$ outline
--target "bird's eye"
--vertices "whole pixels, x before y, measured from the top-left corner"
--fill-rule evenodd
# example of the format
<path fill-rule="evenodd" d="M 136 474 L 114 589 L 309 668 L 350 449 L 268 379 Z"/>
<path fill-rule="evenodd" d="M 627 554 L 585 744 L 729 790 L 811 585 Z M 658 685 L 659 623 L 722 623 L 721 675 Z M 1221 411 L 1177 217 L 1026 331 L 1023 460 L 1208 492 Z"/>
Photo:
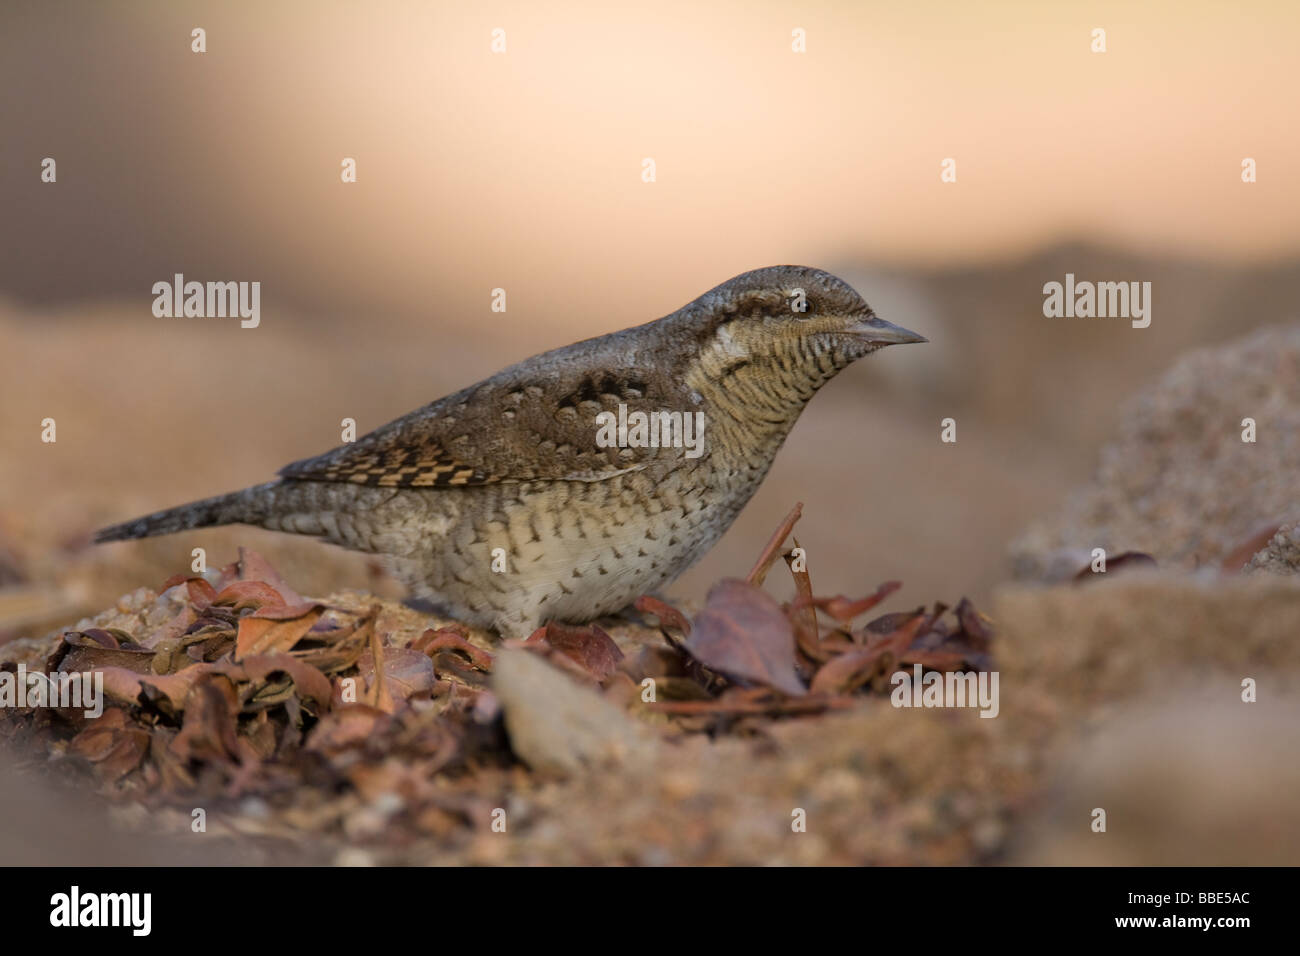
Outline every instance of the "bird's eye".
<path fill-rule="evenodd" d="M 785 290 L 786 304 L 789 311 L 797 319 L 805 319 L 810 318 L 813 311 L 814 303 L 803 288 Z"/>

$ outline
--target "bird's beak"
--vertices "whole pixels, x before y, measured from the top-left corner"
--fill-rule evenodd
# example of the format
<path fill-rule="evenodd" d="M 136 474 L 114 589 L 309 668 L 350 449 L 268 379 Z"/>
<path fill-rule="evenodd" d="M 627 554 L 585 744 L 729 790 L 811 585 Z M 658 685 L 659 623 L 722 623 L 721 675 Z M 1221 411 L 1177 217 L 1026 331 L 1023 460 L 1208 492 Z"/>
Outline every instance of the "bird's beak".
<path fill-rule="evenodd" d="M 869 318 L 861 320 L 850 327 L 849 331 L 865 340 L 871 345 L 878 346 L 929 342 L 928 339 L 921 335 L 883 320 L 873 315 Z"/>

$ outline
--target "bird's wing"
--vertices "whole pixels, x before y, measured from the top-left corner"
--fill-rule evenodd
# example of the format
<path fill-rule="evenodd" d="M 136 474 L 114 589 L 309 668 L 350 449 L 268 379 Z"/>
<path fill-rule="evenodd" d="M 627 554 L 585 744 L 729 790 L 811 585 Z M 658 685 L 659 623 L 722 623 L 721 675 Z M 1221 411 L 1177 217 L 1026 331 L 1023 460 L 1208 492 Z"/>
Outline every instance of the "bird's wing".
<path fill-rule="evenodd" d="M 694 413 L 698 407 L 682 383 L 651 384 L 655 377 L 633 367 L 596 372 L 538 375 L 512 370 L 425 406 L 331 452 L 287 465 L 279 474 L 292 479 L 345 482 L 385 487 L 430 488 L 539 480 L 598 481 L 684 455 L 682 447 L 601 447 L 598 414 L 608 412 L 618 417 L 620 403 L 627 414 L 669 412 Z"/>

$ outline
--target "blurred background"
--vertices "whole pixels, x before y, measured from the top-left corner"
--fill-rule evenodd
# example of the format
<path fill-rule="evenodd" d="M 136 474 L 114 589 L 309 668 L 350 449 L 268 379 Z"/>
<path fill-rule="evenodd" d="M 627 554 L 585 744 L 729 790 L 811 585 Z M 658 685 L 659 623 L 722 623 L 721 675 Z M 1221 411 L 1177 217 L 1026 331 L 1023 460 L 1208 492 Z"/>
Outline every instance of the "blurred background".
<path fill-rule="evenodd" d="M 793 502 L 806 502 L 798 533 L 818 592 L 864 593 L 886 578 L 905 582 L 896 607 L 969 596 L 982 604 L 1008 575 L 1006 544 L 1088 479 L 1127 399 L 1192 347 L 1224 345 L 1300 314 L 1300 127 L 1295 123 L 1297 4 L 1211 2 L 678 2 L 617 6 L 601 3 L 246 2 L 8 0 L 0 9 L 0 588 L 7 594 L 0 641 L 63 625 L 187 567 L 195 545 L 221 565 L 244 543 L 264 552 L 302 592 L 349 586 L 399 593 L 370 562 L 318 544 L 239 527 L 93 549 L 95 527 L 268 479 L 280 465 L 336 446 L 345 416 L 364 432 L 539 351 L 660 317 L 744 270 L 784 262 L 824 267 L 851 281 L 883 317 L 929 336 L 931 345 L 888 351 L 841 374 L 811 405 L 757 496 L 728 535 L 669 595 L 696 601 L 719 576 L 743 574 Z M 178 273 L 197 281 L 261 281 L 261 327 L 241 330 L 237 319 L 155 318 L 151 286 Z M 1044 318 L 1042 286 L 1071 272 L 1081 280 L 1151 282 L 1153 322 Z M 957 443 L 939 442 L 941 419 L 957 420 Z M 356 158 L 357 183 L 339 181 L 343 158 Z M 41 443 L 42 419 L 57 420 L 57 443 Z M 57 183 L 41 182 L 43 158 L 57 160 Z M 507 290 L 507 312 L 491 312 L 493 288 Z M 1258 182 L 1242 183 L 1244 158 L 1257 161 Z M 191 52 L 193 28 L 206 30 L 206 53 Z M 791 52 L 793 30 L 806 31 L 806 53 Z M 656 182 L 642 182 L 642 159 L 655 160 Z M 956 160 L 956 183 L 939 178 L 946 158 Z M 491 52 L 493 29 L 505 30 L 505 53 Z M 1106 53 L 1092 53 L 1094 29 L 1105 30 Z"/>

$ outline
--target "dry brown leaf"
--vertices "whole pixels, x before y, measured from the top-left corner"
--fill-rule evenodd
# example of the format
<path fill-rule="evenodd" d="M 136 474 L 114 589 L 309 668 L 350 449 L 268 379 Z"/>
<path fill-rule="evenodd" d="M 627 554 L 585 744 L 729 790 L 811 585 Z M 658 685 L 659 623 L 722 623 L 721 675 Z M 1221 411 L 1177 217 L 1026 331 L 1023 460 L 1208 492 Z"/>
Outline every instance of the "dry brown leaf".
<path fill-rule="evenodd" d="M 850 621 L 878 604 L 901 587 L 901 582 L 891 581 L 883 583 L 873 594 L 859 599 L 852 599 L 842 596 L 827 598 L 798 598 L 792 608 L 799 610 L 808 605 L 823 610 L 838 622 L 843 624 Z"/>
<path fill-rule="evenodd" d="M 650 595 L 643 595 L 634 602 L 634 606 L 642 613 L 655 616 L 659 620 L 661 628 L 679 631 L 684 637 L 688 637 L 690 633 L 690 622 L 684 614 L 675 608 L 663 601 Z"/>
<path fill-rule="evenodd" d="M 187 694 L 184 706 L 184 718 L 181 730 L 171 742 L 170 748 L 180 759 L 210 761 L 225 764 L 238 763 L 242 757 L 237 732 L 238 697 L 234 685 L 228 677 L 207 672 L 195 682 Z"/>
<path fill-rule="evenodd" d="M 386 706 L 381 703 L 373 705 L 391 712 L 395 703 L 429 691 L 434 687 L 435 677 L 432 660 L 425 653 L 409 648 L 381 647 L 380 652 L 384 692 L 390 697 Z M 373 653 L 362 657 L 359 662 L 359 673 L 369 690 L 375 686 L 376 679 Z"/>
<path fill-rule="evenodd" d="M 162 589 L 164 591 L 182 583 L 186 584 L 189 602 L 197 610 L 204 610 L 213 603 L 216 592 L 212 585 L 202 577 L 179 574 L 171 577 L 164 582 Z"/>
<path fill-rule="evenodd" d="M 100 672 L 103 676 L 103 689 L 106 696 L 115 702 L 133 706 L 139 705 L 139 697 L 142 687 L 140 674 L 122 667 L 114 666 L 100 668 Z"/>
<path fill-rule="evenodd" d="M 814 676 L 810 690 L 814 693 L 836 694 L 847 693 L 870 681 L 886 668 L 892 668 L 910 645 L 928 619 L 924 613 L 916 613 L 893 633 L 877 638 L 865 647 L 839 655 L 820 668 Z"/>
<path fill-rule="evenodd" d="M 602 682 L 616 670 L 624 655 L 609 635 L 596 625 L 572 626 L 556 622 L 550 622 L 527 639 L 526 643 L 543 642 L 578 665 L 598 682 Z"/>
<path fill-rule="evenodd" d="M 120 708 L 111 708 L 69 742 L 69 751 L 95 765 L 97 772 L 107 781 L 116 781 L 138 767 L 149 751 L 150 737 L 148 732 L 135 726 Z"/>
<path fill-rule="evenodd" d="M 329 754 L 364 745 L 366 741 L 376 736 L 380 729 L 392 723 L 390 714 L 364 704 L 343 704 L 334 708 L 319 721 L 308 736 L 306 744 L 307 749 Z"/>
<path fill-rule="evenodd" d="M 411 648 L 421 652 L 432 658 L 442 651 L 453 651 L 462 654 L 472 666 L 481 671 L 491 672 L 493 658 L 491 654 L 468 641 L 461 633 L 451 628 L 442 628 L 437 630 L 428 629 L 411 644 Z"/>
<path fill-rule="evenodd" d="M 235 649 L 235 660 L 240 660 L 249 655 L 291 650 L 303 636 L 309 632 L 321 615 L 323 606 L 307 604 L 290 607 L 264 607 L 240 619 Z"/>
<path fill-rule="evenodd" d="M 333 688 L 328 678 L 313 666 L 287 653 L 251 654 L 240 662 L 250 680 L 263 681 L 272 673 L 283 672 L 291 679 L 301 696 L 315 701 L 324 710 L 329 709 L 333 695 Z"/>
<path fill-rule="evenodd" d="M 730 678 L 760 683 L 798 696 L 806 692 L 795 671 L 795 639 L 793 626 L 776 601 L 755 586 L 737 579 L 724 579 L 709 591 L 705 607 L 694 619 L 691 635 L 685 645 L 690 654 L 703 665 Z"/>
<path fill-rule="evenodd" d="M 992 622 L 978 611 L 968 599 L 963 596 L 955 611 L 965 643 L 972 648 L 979 651 L 989 651 L 993 635 Z"/>
<path fill-rule="evenodd" d="M 173 714 L 179 714 L 183 711 L 188 694 L 195 681 L 205 674 L 213 671 L 206 665 L 195 665 L 169 675 L 146 675 L 140 679 L 147 697 L 156 702 L 160 694 L 166 701 Z"/>
<path fill-rule="evenodd" d="M 373 606 L 351 625 L 331 631 L 310 631 L 313 640 L 325 641 L 321 646 L 294 650 L 294 655 L 315 667 L 323 673 L 329 675 L 349 668 L 356 664 L 368 647 L 377 618 L 377 606 Z"/>
<path fill-rule="evenodd" d="M 248 608 L 276 607 L 287 606 L 281 594 L 269 584 L 261 581 L 240 580 L 226 586 L 208 603 L 219 606 L 229 606 L 237 610 Z"/>
<path fill-rule="evenodd" d="M 149 673 L 154 651 L 146 648 L 106 645 L 106 639 L 116 642 L 116 638 L 101 629 L 92 629 L 85 632 L 68 632 L 48 663 L 47 670 L 68 672 L 101 670 L 106 667 L 119 667 L 138 673 Z"/>
<path fill-rule="evenodd" d="M 270 564 L 258 552 L 241 547 L 239 551 L 239 559 L 235 567 L 238 579 L 245 581 L 259 581 L 268 584 L 280 594 L 282 604 L 289 606 L 299 606 L 309 602 L 285 582 Z"/>
<path fill-rule="evenodd" d="M 199 613 L 195 610 L 192 601 L 183 606 L 172 618 L 140 641 L 141 647 L 152 648 L 165 639 L 178 637 L 188 631 L 198 621 Z"/>
<path fill-rule="evenodd" d="M 961 671 L 967 669 L 967 655 L 956 651 L 918 650 L 904 651 L 899 660 L 900 664 L 909 666 L 918 664 L 924 669 L 946 672 Z"/>

